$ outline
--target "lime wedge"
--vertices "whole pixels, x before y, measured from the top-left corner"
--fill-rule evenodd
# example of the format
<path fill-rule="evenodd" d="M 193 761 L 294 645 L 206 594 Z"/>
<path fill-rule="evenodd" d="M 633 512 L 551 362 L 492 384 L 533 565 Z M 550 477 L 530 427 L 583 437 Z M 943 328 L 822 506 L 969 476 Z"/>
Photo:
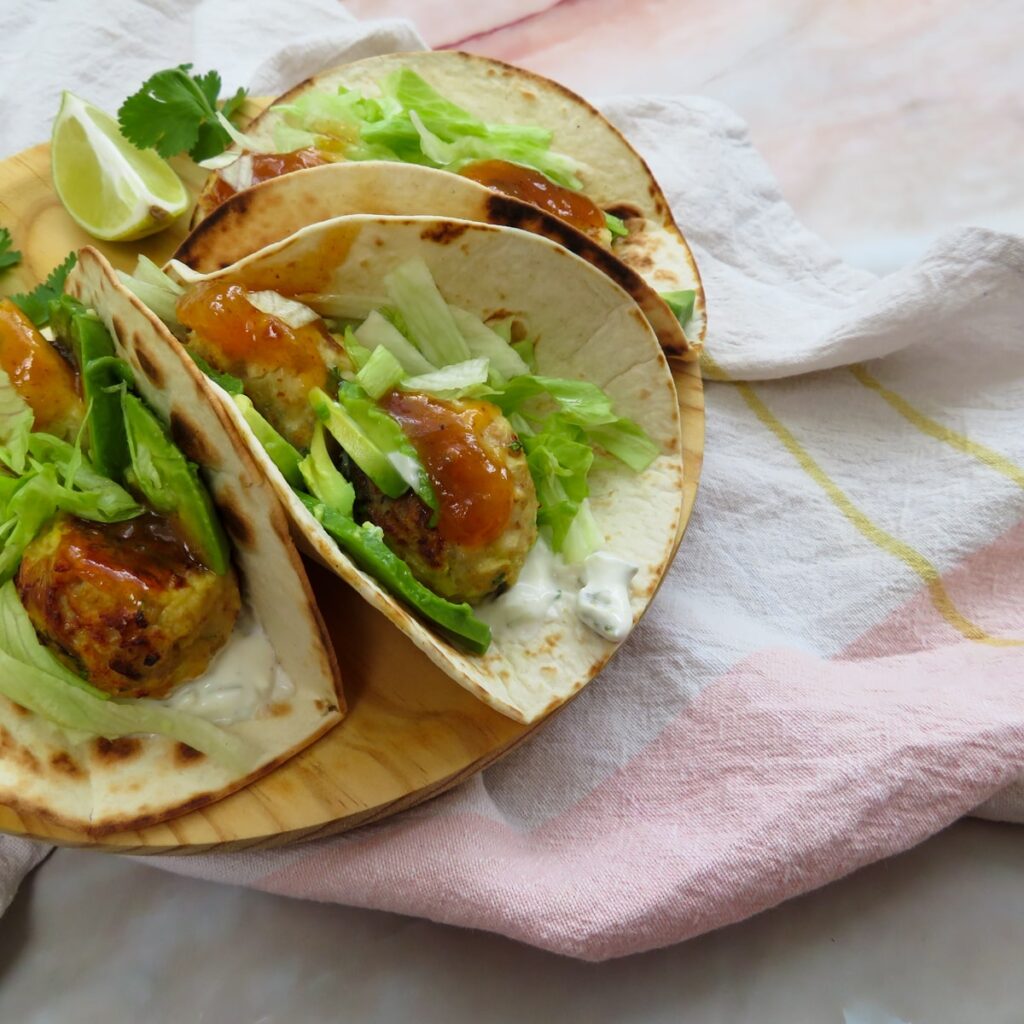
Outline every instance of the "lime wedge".
<path fill-rule="evenodd" d="M 102 240 L 127 240 L 140 238 L 163 229 L 188 208 L 189 200 L 185 187 L 169 165 L 153 150 L 138 150 L 123 137 L 114 118 L 66 90 L 53 127 L 51 139 L 52 176 L 57 193 L 70 216 L 90 234 Z"/>

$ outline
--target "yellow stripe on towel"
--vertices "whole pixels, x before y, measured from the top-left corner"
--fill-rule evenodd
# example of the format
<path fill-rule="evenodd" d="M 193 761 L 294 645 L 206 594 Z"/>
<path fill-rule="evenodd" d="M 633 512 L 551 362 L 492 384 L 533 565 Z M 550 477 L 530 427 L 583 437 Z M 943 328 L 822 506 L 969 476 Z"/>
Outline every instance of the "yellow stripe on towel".
<path fill-rule="evenodd" d="M 1024 490 L 1024 470 L 1000 453 L 945 426 L 918 410 L 899 394 L 885 387 L 861 365 L 855 365 L 848 368 L 856 380 L 865 387 L 875 392 L 911 424 L 925 434 L 970 456 L 1008 478 Z"/>
<path fill-rule="evenodd" d="M 949 624 L 966 638 L 981 643 L 1000 647 L 1024 646 L 1024 640 L 993 636 L 961 614 L 947 592 L 937 568 L 922 554 L 905 542 L 895 537 L 872 521 L 828 475 L 783 423 L 768 408 L 749 383 L 732 380 L 705 350 L 701 355 L 702 367 L 709 379 L 733 384 L 755 415 L 782 444 L 812 480 L 819 486 L 848 521 L 868 540 L 882 550 L 900 560 L 923 580 L 935 608 Z"/>

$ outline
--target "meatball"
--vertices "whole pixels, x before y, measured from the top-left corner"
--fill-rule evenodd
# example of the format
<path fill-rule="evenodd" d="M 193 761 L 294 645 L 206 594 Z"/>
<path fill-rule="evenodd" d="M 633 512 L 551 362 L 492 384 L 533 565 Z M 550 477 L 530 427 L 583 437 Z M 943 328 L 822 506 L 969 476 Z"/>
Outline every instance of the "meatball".
<path fill-rule="evenodd" d="M 394 392 L 383 400 L 382 406 L 399 421 L 423 462 L 440 503 L 437 516 L 412 492 L 394 500 L 387 497 L 360 471 L 351 472 L 357 498 L 356 515 L 382 528 L 387 545 L 406 562 L 415 577 L 439 595 L 454 601 L 475 603 L 514 584 L 537 535 L 537 497 L 527 463 L 511 425 L 492 403 L 473 401 L 444 401 L 425 395 Z"/>
<path fill-rule="evenodd" d="M 186 347 L 216 370 L 239 378 L 257 410 L 295 447 L 308 450 L 317 418 L 309 405 L 308 394 L 315 386 L 329 391 L 332 370 L 349 365 L 343 348 L 335 341 L 321 319 L 294 328 L 279 317 L 262 311 L 247 300 L 248 291 L 238 284 L 215 281 L 193 286 L 177 303 L 178 320 L 190 330 Z"/>
<path fill-rule="evenodd" d="M 234 570 L 218 577 L 194 558 L 167 519 L 148 512 L 132 521 L 103 525 L 61 516 L 27 547 L 18 571 L 17 585 L 21 600 L 41 640 L 70 668 L 112 696 L 162 698 L 178 685 L 201 675 L 231 634 L 240 609 L 240 593 Z"/>

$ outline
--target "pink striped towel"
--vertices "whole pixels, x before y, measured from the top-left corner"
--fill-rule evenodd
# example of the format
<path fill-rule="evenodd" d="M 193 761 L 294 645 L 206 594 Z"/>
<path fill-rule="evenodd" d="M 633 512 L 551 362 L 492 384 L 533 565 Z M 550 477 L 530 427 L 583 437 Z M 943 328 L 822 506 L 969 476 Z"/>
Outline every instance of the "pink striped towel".
<path fill-rule="evenodd" d="M 692 98 L 629 98 L 603 107 L 651 161 L 696 252 L 706 282 L 710 317 L 706 462 L 697 509 L 684 544 L 654 607 L 608 670 L 561 716 L 518 752 L 453 793 L 413 812 L 348 836 L 281 851 L 165 860 L 166 869 L 304 898 L 375 907 L 498 932 L 556 951 L 597 960 L 671 943 L 753 913 L 917 842 L 972 809 L 1011 819 L 1024 817 L 1024 800 L 1013 785 L 1024 765 L 1024 241 L 982 230 L 963 230 L 940 240 L 918 263 L 884 279 L 847 267 L 795 220 L 737 118 L 719 105 Z M 304 0 L 306 32 L 323 19 L 315 43 L 293 43 L 256 74 L 265 90 L 344 57 L 355 39 L 383 50 L 417 45 L 407 27 L 379 25 L 369 39 L 318 0 Z M 9 889 L 29 863 L 22 844 L 1 840 L 0 871 Z M 270 13 L 250 18 L 249 30 L 279 39 Z"/>

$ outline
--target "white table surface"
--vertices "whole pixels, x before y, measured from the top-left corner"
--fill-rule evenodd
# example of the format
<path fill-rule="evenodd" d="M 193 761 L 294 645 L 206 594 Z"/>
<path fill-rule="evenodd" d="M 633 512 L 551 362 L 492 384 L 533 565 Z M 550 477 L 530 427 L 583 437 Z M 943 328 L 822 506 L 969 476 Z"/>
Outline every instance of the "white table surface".
<path fill-rule="evenodd" d="M 342 1021 L 448 1024 L 532 1021 L 669 1022 L 676 1024 L 842 1024 L 847 1009 L 851 1024 L 965 1024 L 1018 1024 L 1024 1017 L 1024 831 L 1016 826 L 965 820 L 916 849 L 737 925 L 670 948 L 602 964 L 583 964 L 497 937 L 388 914 L 308 903 L 182 878 L 107 854 L 60 851 L 41 867 L 0 924 L 0 1020 L 7 1024 L 179 1024 L 313 1024 Z"/>

